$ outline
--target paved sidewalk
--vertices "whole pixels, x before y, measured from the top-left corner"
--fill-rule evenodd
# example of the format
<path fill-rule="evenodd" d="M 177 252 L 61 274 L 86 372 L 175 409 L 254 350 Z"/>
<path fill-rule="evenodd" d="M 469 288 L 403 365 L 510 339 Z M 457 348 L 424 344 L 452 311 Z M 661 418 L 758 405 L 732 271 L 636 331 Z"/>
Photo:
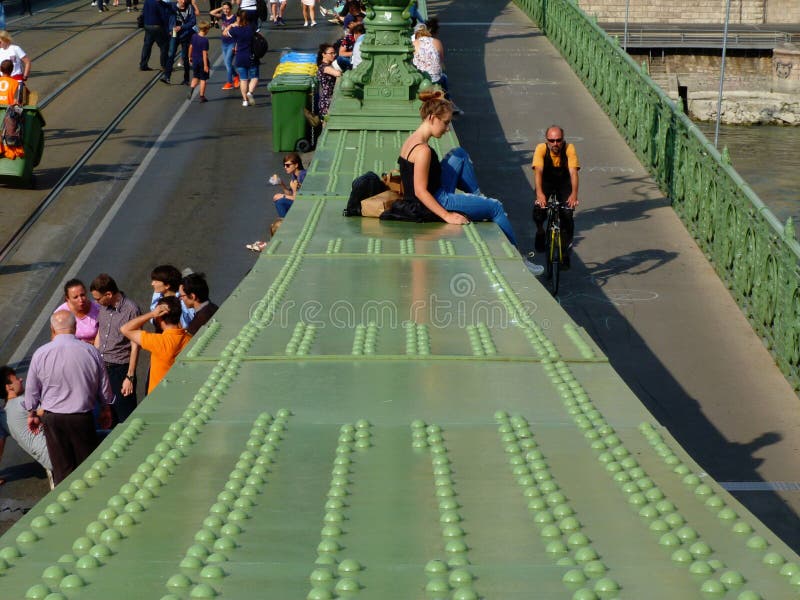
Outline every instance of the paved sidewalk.
<path fill-rule="evenodd" d="M 559 54 L 515 5 L 475 0 L 453 2 L 431 2 L 430 13 L 440 18 L 453 97 L 467 113 L 455 123 L 456 133 L 475 161 L 483 191 L 504 201 L 524 251 L 532 249 L 531 206 L 534 182 L 529 166 L 533 149 L 551 123 L 562 124 L 568 139 L 576 144 L 582 165 L 576 247 L 572 270 L 562 275 L 563 306 L 606 352 L 617 370 L 645 405 L 719 482 L 748 482 L 738 486 L 758 491 L 736 492 L 739 499 L 796 550 L 800 548 L 800 494 L 791 483 L 800 482 L 800 463 L 795 459 L 800 442 L 799 401 L 729 294 L 650 177 Z"/>

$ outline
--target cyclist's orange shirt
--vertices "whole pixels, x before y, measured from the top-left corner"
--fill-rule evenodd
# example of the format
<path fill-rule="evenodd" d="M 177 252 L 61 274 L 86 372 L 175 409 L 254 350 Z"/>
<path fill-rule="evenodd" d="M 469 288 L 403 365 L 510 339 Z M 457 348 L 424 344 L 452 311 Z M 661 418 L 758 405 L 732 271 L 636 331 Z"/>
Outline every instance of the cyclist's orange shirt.
<path fill-rule="evenodd" d="M 547 146 L 544 142 L 537 145 L 534 154 L 532 164 L 532 168 L 537 169 L 535 168 L 543 169 L 544 163 L 545 152 L 547 152 Z M 566 146 L 566 151 L 569 167 L 572 168 L 580 169 L 580 166 L 577 154 L 573 144 L 567 143 Z M 552 162 L 554 167 L 560 167 L 560 155 L 554 155 L 551 153 Z"/>
<path fill-rule="evenodd" d="M 15 103 L 17 91 L 20 82 L 10 77 L 2 76 L 0 79 L 0 105 L 9 105 Z"/>

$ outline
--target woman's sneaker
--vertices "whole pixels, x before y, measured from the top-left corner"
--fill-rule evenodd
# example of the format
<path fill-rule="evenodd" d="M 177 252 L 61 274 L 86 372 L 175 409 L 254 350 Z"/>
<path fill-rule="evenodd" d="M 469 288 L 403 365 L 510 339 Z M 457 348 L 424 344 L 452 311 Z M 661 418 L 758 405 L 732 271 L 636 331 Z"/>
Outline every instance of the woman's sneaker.
<path fill-rule="evenodd" d="M 535 276 L 541 275 L 544 271 L 544 267 L 533 262 L 534 258 L 534 253 L 530 251 L 523 259 L 525 265 L 531 273 Z"/>
<path fill-rule="evenodd" d="M 250 106 L 255 106 L 256 103 L 253 95 L 251 92 L 247 92 L 246 96 L 247 98 L 247 102 L 248 102 Z"/>

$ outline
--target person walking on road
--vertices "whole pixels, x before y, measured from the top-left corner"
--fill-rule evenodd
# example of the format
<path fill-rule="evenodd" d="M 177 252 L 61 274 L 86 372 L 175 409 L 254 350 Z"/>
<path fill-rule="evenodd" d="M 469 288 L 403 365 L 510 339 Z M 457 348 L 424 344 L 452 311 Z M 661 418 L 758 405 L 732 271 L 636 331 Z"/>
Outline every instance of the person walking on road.
<path fill-rule="evenodd" d="M 139 68 L 143 71 L 150 71 L 149 62 L 153 44 L 158 46 L 160 53 L 160 67 L 162 71 L 166 69 L 169 46 L 169 39 L 167 31 L 168 24 L 166 4 L 158 0 L 144 0 L 142 11 L 144 30 L 144 39 Z"/>
<path fill-rule="evenodd" d="M 240 82 L 240 90 L 242 97 L 242 107 L 255 106 L 254 92 L 257 86 L 259 77 L 259 63 L 252 53 L 252 43 L 254 35 L 254 31 L 249 25 L 250 12 L 242 10 L 238 10 L 236 23 L 229 26 L 223 31 L 223 35 L 233 39 L 235 43 L 235 64 Z"/>
<path fill-rule="evenodd" d="M 183 85 L 190 85 L 190 63 L 189 48 L 192 37 L 197 27 L 196 13 L 192 4 L 187 0 L 178 0 L 177 4 L 168 4 L 171 12 L 169 19 L 171 37 L 169 43 L 169 51 L 165 71 L 160 81 L 169 85 L 178 47 L 180 46 L 183 63 Z"/>
<path fill-rule="evenodd" d="M 222 87 L 223 90 L 231 90 L 239 87 L 239 78 L 233 63 L 234 55 L 235 41 L 229 36 L 221 35 L 221 47 L 227 75 L 226 83 Z M 224 30 L 235 23 L 237 19 L 235 14 L 232 11 L 232 3 L 228 0 L 224 0 L 221 7 L 213 10 L 210 13 L 212 17 L 216 18 L 221 30 Z"/>
<path fill-rule="evenodd" d="M 52 341 L 37 349 L 32 358 L 27 377 L 27 392 L 22 406 L 29 411 L 28 427 L 31 432 L 37 432 L 44 425 L 46 442 L 53 468 L 53 480 L 56 485 L 63 480 L 87 458 L 98 444 L 93 414 L 95 404 L 111 405 L 114 398 L 101 355 L 94 346 L 81 342 L 75 337 L 76 319 L 70 311 L 57 311 L 50 317 Z M 45 411 L 41 417 L 37 414 L 39 409 Z"/>

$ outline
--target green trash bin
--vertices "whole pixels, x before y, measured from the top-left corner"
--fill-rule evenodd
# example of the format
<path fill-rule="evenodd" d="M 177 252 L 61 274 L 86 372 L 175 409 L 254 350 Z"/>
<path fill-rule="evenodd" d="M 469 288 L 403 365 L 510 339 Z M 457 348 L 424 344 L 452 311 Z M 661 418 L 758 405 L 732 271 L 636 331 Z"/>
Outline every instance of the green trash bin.
<path fill-rule="evenodd" d="M 37 106 L 24 106 L 24 130 L 23 145 L 26 156 L 14 159 L 0 158 L 0 184 L 16 187 L 30 187 L 32 183 L 33 168 L 39 165 L 42 156 L 44 145 L 44 136 L 43 129 L 45 122 Z M 4 118 L 7 107 L 0 105 L 0 119 Z"/>
<path fill-rule="evenodd" d="M 306 152 L 313 147 L 313 131 L 306 117 L 305 110 L 312 110 L 313 97 L 316 81 L 314 77 L 301 74 L 279 74 L 267 85 L 272 97 L 272 116 L 273 126 L 272 130 L 273 148 L 274 152 L 288 152 L 295 151 Z"/>

